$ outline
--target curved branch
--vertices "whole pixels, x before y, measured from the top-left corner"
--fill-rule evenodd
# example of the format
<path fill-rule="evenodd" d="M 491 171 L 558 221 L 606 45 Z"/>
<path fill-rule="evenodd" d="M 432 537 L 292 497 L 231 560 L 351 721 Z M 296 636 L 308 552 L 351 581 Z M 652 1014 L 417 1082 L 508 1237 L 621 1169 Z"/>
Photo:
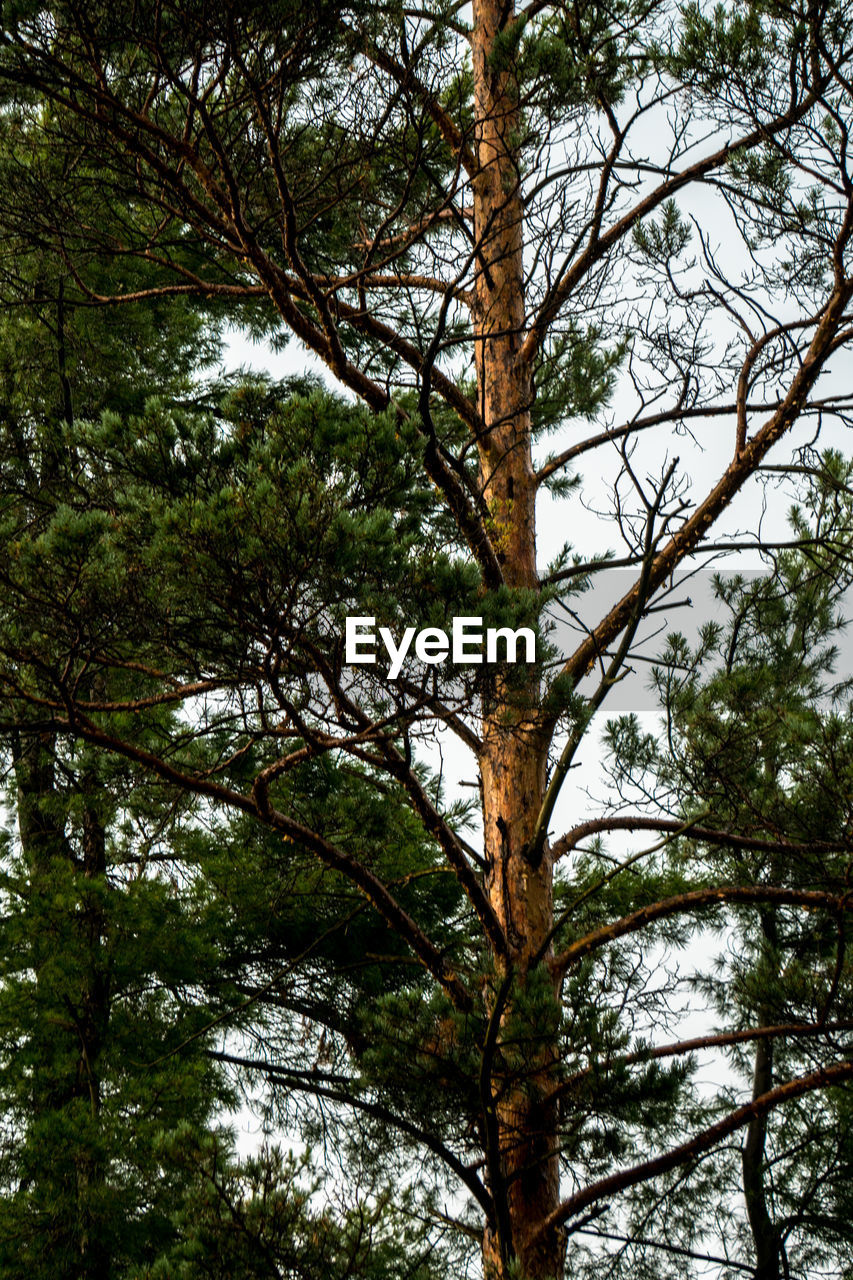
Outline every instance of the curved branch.
<path fill-rule="evenodd" d="M 649 576 L 649 586 L 653 589 L 661 585 L 683 559 L 696 548 L 714 522 L 757 468 L 770 449 L 796 422 L 832 350 L 853 293 L 853 281 L 844 279 L 836 284 L 828 299 L 807 352 L 780 407 L 732 460 L 722 476 L 704 500 L 657 555 Z M 598 657 L 631 620 L 642 585 L 638 581 L 584 640 L 566 663 L 562 673 L 577 683 L 589 670 Z M 847 226 L 845 236 L 849 238 L 850 230 Z"/>
<path fill-rule="evenodd" d="M 319 834 L 274 808 L 270 803 L 263 783 L 258 778 L 251 798 L 220 783 L 185 773 L 154 754 L 101 730 L 71 705 L 65 725 L 58 721 L 58 727 L 145 767 L 163 779 L 196 795 L 201 795 L 256 818 L 315 855 L 324 865 L 338 872 L 356 886 L 390 926 L 407 942 L 424 967 L 443 988 L 456 1007 L 467 1011 L 473 1007 L 473 1000 L 465 985 L 414 919 L 399 904 L 382 881 L 354 857 Z"/>
<path fill-rule="evenodd" d="M 787 1102 L 819 1089 L 831 1087 L 853 1077 L 853 1061 L 843 1060 L 772 1089 L 664 1154 L 599 1180 L 564 1201 L 539 1224 L 534 1237 L 539 1238 L 589 1206 L 628 1188 L 650 1180 L 693 1160 L 757 1117 L 764 1115 Z"/>
<path fill-rule="evenodd" d="M 447 1164 L 473 1195 L 490 1220 L 494 1211 L 492 1200 L 479 1178 L 439 1139 L 384 1106 L 330 1087 L 322 1082 L 323 1076 L 313 1080 L 308 1072 L 291 1072 L 285 1067 L 214 1050 L 207 1050 L 208 1056 L 215 1060 L 247 1070 L 256 1070 L 295 1089 L 351 1107 L 385 1123 L 421 1143 Z"/>
<path fill-rule="evenodd" d="M 521 349 L 520 359 L 533 360 L 552 323 L 576 286 L 602 257 L 629 232 L 634 225 L 679 191 L 727 164 L 735 155 L 753 148 L 801 120 L 819 100 L 820 93 L 830 81 L 826 75 L 815 88 L 798 104 L 794 104 L 774 120 L 753 130 L 671 177 L 646 196 L 602 235 L 593 239 L 574 264 L 550 291 L 531 327 Z"/>
<path fill-rule="evenodd" d="M 712 1033 L 686 1040 L 635 1051 L 600 1063 L 596 1063 L 574 1073 L 559 1083 L 548 1096 L 547 1101 L 552 1102 L 569 1093 L 580 1083 L 595 1073 L 613 1066 L 621 1068 L 678 1056 L 685 1056 L 705 1049 L 724 1048 L 739 1044 L 747 1044 L 767 1038 L 800 1038 L 821 1037 L 841 1031 L 853 1031 L 853 1020 L 843 1020 L 834 1022 L 801 1023 L 781 1024 L 729 1032 Z"/>
<path fill-rule="evenodd" d="M 574 942 L 561 953 L 548 962 L 554 975 L 563 975 L 570 966 L 595 951 L 620 938 L 642 930 L 649 924 L 677 915 L 725 904 L 756 905 L 767 903 L 802 907 L 806 909 L 821 909 L 839 913 L 853 909 L 853 895 L 839 897 L 827 892 L 774 886 L 734 886 L 711 887 L 689 891 L 651 904 L 607 925 L 602 926 Z"/>
<path fill-rule="evenodd" d="M 593 819 L 575 826 L 552 845 L 552 853 L 555 860 L 571 852 L 580 841 L 592 835 L 610 831 L 647 831 L 671 833 L 686 832 L 690 837 L 707 843 L 762 852 L 821 853 L 832 853 L 853 846 L 844 841 L 816 841 L 803 843 L 780 839 L 772 840 L 749 837 L 726 831 L 700 826 L 685 827 L 685 820 L 648 818 L 637 816 L 617 816 L 609 818 Z"/>

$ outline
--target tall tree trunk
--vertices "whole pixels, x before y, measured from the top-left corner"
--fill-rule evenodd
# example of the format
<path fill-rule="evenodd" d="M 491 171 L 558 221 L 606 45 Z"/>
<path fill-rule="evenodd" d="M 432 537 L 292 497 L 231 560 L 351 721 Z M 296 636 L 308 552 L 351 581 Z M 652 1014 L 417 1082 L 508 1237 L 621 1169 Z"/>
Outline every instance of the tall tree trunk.
<path fill-rule="evenodd" d="M 103 1237 L 100 1201 L 107 1171 L 98 1144 L 91 1139 L 100 1124 L 101 1100 L 100 1058 L 108 1024 L 110 1005 L 109 967 L 104 950 L 106 927 L 100 893 L 106 872 L 106 837 L 97 810 L 98 780 L 82 778 L 83 806 L 79 858 L 67 832 L 68 800 L 57 787 L 55 772 L 55 742 L 50 734 L 14 734 L 12 748 L 17 787 L 18 826 L 23 854 L 29 870 L 34 919 L 45 935 L 36 934 L 32 959 L 36 977 L 38 1013 L 32 1035 L 37 1066 L 33 1078 L 31 1105 L 33 1118 L 42 1123 L 78 1107 L 92 1115 L 91 1131 L 71 1138 L 68 1148 L 55 1151 L 53 1161 L 46 1167 L 43 1154 L 35 1153 L 34 1167 L 43 1172 L 47 1182 L 44 1198 L 55 1202 L 54 1229 L 60 1256 L 75 1259 L 71 1264 L 75 1280 L 108 1280 L 111 1259 Z M 57 863 L 70 865 L 85 880 L 79 891 L 80 911 L 74 911 L 70 931 L 65 920 L 56 921 Z M 79 972 L 81 981 L 70 991 L 54 989 L 57 949 L 73 947 L 58 959 Z M 57 1277 L 73 1274 L 57 1269 Z"/>
<path fill-rule="evenodd" d="M 477 172 L 473 183 L 475 236 L 478 249 L 474 329 L 479 405 L 485 428 L 479 447 L 481 485 L 490 514 L 492 540 L 508 587 L 535 590 L 537 586 L 535 508 L 536 493 L 531 448 L 532 371 L 520 357 L 524 325 L 523 213 L 518 162 L 520 118 L 516 78 L 502 51 L 516 18 L 513 5 L 499 0 L 474 0 L 473 47 Z M 488 895 L 508 938 L 508 957 L 499 967 L 503 979 L 515 978 L 517 993 L 523 993 L 532 966 L 544 947 L 553 923 L 552 866 L 548 851 L 533 865 L 526 854 L 544 794 L 547 750 L 539 729 L 539 681 L 535 675 L 497 683 L 485 707 L 481 761 Z M 487 1273 L 505 1276 L 509 1258 L 516 1257 L 529 1280 L 562 1276 L 563 1236 L 559 1230 L 539 1236 L 536 1229 L 559 1202 L 559 1177 L 554 1111 L 542 1103 L 555 1062 L 555 1049 L 533 1037 L 523 1065 L 508 1068 L 498 1046 L 490 1064 L 489 1103 L 493 1108 L 491 1183 L 498 1206 L 496 1226 L 485 1233 L 484 1254 Z"/>
<path fill-rule="evenodd" d="M 766 1114 L 750 1121 L 742 1153 L 743 1185 L 747 1214 L 753 1239 L 756 1258 L 754 1280 L 780 1280 L 779 1249 L 778 1233 L 768 1210 L 764 1180 L 766 1132 Z M 753 1098 L 770 1091 L 773 1081 L 773 1041 L 768 1039 L 758 1041 L 755 1054 L 753 1085 Z"/>
<path fill-rule="evenodd" d="M 101 1058 L 110 1014 L 111 990 L 102 894 L 106 875 L 106 832 L 98 811 L 101 782 L 92 774 L 78 775 L 76 805 L 58 783 L 56 763 L 57 739 L 52 733 L 14 733 L 11 749 L 17 787 L 17 818 L 22 851 L 28 868 L 37 924 L 33 956 L 39 1009 L 51 1011 L 37 1017 L 33 1035 L 37 1066 L 32 1079 L 32 1115 L 40 1120 L 77 1108 L 88 1112 L 92 1122 L 89 1132 L 71 1139 L 68 1151 L 57 1151 L 45 1177 L 61 1184 L 55 1191 L 61 1255 L 72 1258 L 74 1280 L 107 1280 L 112 1267 L 101 1220 L 106 1168 L 96 1135 L 102 1120 Z M 68 371 L 67 320 L 64 277 L 58 277 L 54 332 L 58 377 L 57 420 L 72 428 L 74 421 L 72 389 Z M 49 491 L 64 461 L 65 444 L 58 428 L 45 434 L 37 487 Z M 78 888 L 76 905 L 56 905 L 56 865 L 71 867 Z M 80 978 L 69 989 L 57 992 L 44 974 L 54 974 L 58 946 L 69 948 L 60 958 Z M 46 911 L 50 928 L 40 936 L 41 912 Z M 91 691 L 103 693 L 101 681 L 96 677 Z M 42 1157 L 36 1159 L 36 1167 L 45 1168 Z M 70 921 L 55 916 L 70 912 Z M 75 809 L 80 815 L 75 833 Z"/>
<path fill-rule="evenodd" d="M 780 1237 L 768 1208 L 765 1184 L 767 1115 L 763 1113 L 749 1122 L 742 1152 L 742 1167 L 744 1198 L 756 1257 L 754 1280 L 780 1280 Z M 754 1099 L 770 1091 L 773 1085 L 774 1057 L 773 1039 L 758 1039 L 755 1051 L 752 1095 Z M 765 958 L 775 971 L 778 967 L 778 931 L 774 913 L 765 910 L 761 916 Z M 758 1026 L 772 1025 L 775 1011 L 765 1005 L 759 1011 Z"/>
<path fill-rule="evenodd" d="M 102 1124 L 101 1057 L 106 1038 L 110 1013 L 111 989 L 109 962 L 105 954 L 107 928 L 101 896 L 106 876 L 106 833 L 96 807 L 96 779 L 83 776 L 81 780 L 84 796 L 82 823 L 82 851 L 85 886 L 82 892 L 83 904 L 78 931 L 79 943 L 85 962 L 85 975 L 78 1016 L 79 1051 L 76 1090 L 89 1109 L 93 1120 L 98 1127 Z M 77 1157 L 80 1275 L 87 1280 L 107 1280 L 112 1270 L 110 1253 L 104 1237 L 102 1208 L 99 1203 L 106 1181 L 106 1169 L 100 1151 L 83 1145 Z"/>

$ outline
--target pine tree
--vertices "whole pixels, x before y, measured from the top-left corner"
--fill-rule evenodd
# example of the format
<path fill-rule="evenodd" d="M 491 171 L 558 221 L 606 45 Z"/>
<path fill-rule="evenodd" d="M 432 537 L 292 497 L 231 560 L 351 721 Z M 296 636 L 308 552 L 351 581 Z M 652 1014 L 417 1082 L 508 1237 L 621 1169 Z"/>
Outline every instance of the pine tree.
<path fill-rule="evenodd" d="M 92 475 L 110 475 L 109 497 L 84 498 L 85 522 L 56 513 L 43 590 L 33 594 L 31 572 L 8 575 L 7 589 L 34 635 L 3 642 L 8 661 L 40 663 L 52 726 L 275 834 L 287 858 L 310 858 L 363 897 L 420 973 L 371 1005 L 352 997 L 362 1031 L 312 1002 L 308 1016 L 355 1065 L 344 1081 L 311 1079 L 309 1091 L 383 1122 L 445 1164 L 478 1205 L 485 1270 L 539 1280 L 562 1274 L 567 1236 L 621 1193 L 658 1184 L 778 1106 L 850 1078 L 850 1056 L 840 1055 L 703 1125 L 684 1069 L 659 1070 L 632 1048 L 631 1008 L 643 999 L 656 1032 L 666 1023 L 665 998 L 645 994 L 633 943 L 683 942 L 700 912 L 808 906 L 835 916 L 847 910 L 846 892 L 817 878 L 795 887 L 779 876 L 732 882 L 722 862 L 699 884 L 667 867 L 597 882 L 578 846 L 596 824 L 555 831 L 557 800 L 589 726 L 620 675 L 653 597 L 744 489 L 796 426 L 847 413 L 825 376 L 851 336 L 850 16 L 845 5 L 740 4 L 706 13 L 696 6 L 513 4 L 389 6 L 139 4 L 129 9 L 71 3 L 6 6 L 0 60 L 11 168 L 27 180 L 27 230 L 61 257 L 82 295 L 113 313 L 126 305 L 199 296 L 273 338 L 294 333 L 367 408 L 301 395 L 282 408 L 252 394 L 223 431 L 234 462 L 220 452 L 218 430 L 163 411 L 105 420 L 80 441 Z M 610 541 L 539 564 L 535 504 L 549 485 L 571 500 L 574 463 L 617 457 L 613 515 L 634 583 L 561 664 L 547 647 L 544 609 L 574 592 L 614 551 Z M 443 679 L 441 669 L 347 670 L 341 636 L 347 614 L 389 626 L 446 624 L 453 615 L 539 630 L 538 662 Z M 441 724 L 477 758 L 483 847 L 471 847 L 419 763 L 419 742 Z M 385 861 L 381 830 L 360 822 L 370 790 L 418 823 L 417 869 Z M 693 432 L 729 443 L 714 479 L 689 491 L 670 439 Z M 95 665 L 123 676 L 121 703 L 81 691 L 80 674 Z M 449 879 L 465 910 L 446 917 L 413 877 Z M 66 190 L 92 201 L 100 216 L 65 229 L 56 209 Z M 305 1065 L 254 1058 L 290 1091 L 306 1090 Z M 88 589 L 70 598 L 74 640 L 55 604 L 83 564 Z M 159 273 L 124 289 L 110 274 L 117 257 Z M 154 707 L 184 705 L 173 732 L 157 744 Z M 601 1053 L 625 1057 L 622 1078 L 595 1088 Z M 624 423 L 609 414 L 619 384 L 632 400 Z M 698 1252 L 685 1196 L 680 1219 L 688 1251 Z M 548 458 L 533 446 L 551 430 L 564 438 Z M 357 801 L 328 781 L 357 774 Z M 640 459 L 651 430 L 664 432 L 660 451 Z M 604 819 L 604 830 L 644 825 L 624 815 Z M 649 816 L 653 831 L 692 819 Z M 45 661 L 39 629 L 59 639 Z M 16 188 L 2 198 L 21 224 Z M 56 157 L 74 157 L 57 185 Z M 738 250 L 715 244 L 722 224 Z"/>
<path fill-rule="evenodd" d="M 58 732 L 48 716 L 21 703 L 19 687 L 47 692 L 39 667 L 11 665 L 4 693 L 2 751 L 9 825 L 3 839 L 3 918 L 0 927 L 0 1086 L 5 1136 L 0 1161 L 0 1274 L 107 1280 L 170 1249 L 177 1235 L 172 1220 L 182 1187 L 181 1168 L 167 1158 L 166 1137 L 188 1123 L 204 1134 L 230 1091 L 203 1050 L 202 1030 L 216 1008 L 189 997 L 188 990 L 217 962 L 216 917 L 204 895 L 156 874 L 165 848 L 174 850 L 192 807 L 135 771 Z M 57 261 L 19 241 L 14 277 L 6 282 L 0 350 L 2 514 L 7 562 L 20 573 L 27 563 L 36 591 L 52 546 L 46 524 L 62 508 L 51 533 L 58 539 L 98 537 L 83 508 L 72 515 L 79 459 L 73 446 L 77 417 L 144 403 L 140 385 L 176 397 L 187 391 L 200 352 L 212 346 L 198 317 L 176 309 L 159 321 L 143 307 L 126 316 L 121 333 L 97 323 Z M 8 637 L 45 640 L 36 606 L 30 626 L 23 614 L 3 616 Z M 112 683 L 102 672 L 89 671 L 80 682 L 84 696 L 105 697 Z M 11 537 L 16 529 L 28 530 L 29 549 Z"/>
<path fill-rule="evenodd" d="M 803 505 L 792 509 L 792 524 L 804 547 L 781 552 L 773 569 L 755 581 L 738 576 L 715 583 L 729 620 L 707 626 L 697 649 L 673 634 L 657 678 L 666 715 L 666 731 L 657 742 L 638 734 L 634 720 L 615 721 L 609 728 L 622 788 L 640 783 L 673 811 L 701 813 L 703 823 L 750 839 L 707 847 L 698 835 L 678 842 L 675 860 L 703 877 L 723 875 L 732 882 L 797 887 L 821 885 L 838 894 L 849 882 L 850 855 L 845 848 L 853 800 L 850 775 L 851 689 L 849 673 L 835 677 L 847 618 L 841 613 L 851 581 L 850 544 L 851 466 L 831 452 L 814 458 Z M 753 1027 L 756 1035 L 735 1049 L 737 1070 L 751 1080 L 753 1100 L 769 1092 L 780 1079 L 813 1070 L 824 1052 L 845 1052 L 853 1012 L 843 919 L 767 903 L 755 913 L 735 915 L 715 973 L 707 973 L 700 985 L 720 1019 L 734 1019 L 741 1032 Z M 849 1125 L 849 1094 L 832 1089 L 779 1115 L 763 1114 L 751 1118 L 742 1144 L 739 1179 L 757 1279 L 767 1280 L 827 1267 L 832 1275 L 850 1269 L 853 1247 L 847 1211 L 853 1138 Z"/>

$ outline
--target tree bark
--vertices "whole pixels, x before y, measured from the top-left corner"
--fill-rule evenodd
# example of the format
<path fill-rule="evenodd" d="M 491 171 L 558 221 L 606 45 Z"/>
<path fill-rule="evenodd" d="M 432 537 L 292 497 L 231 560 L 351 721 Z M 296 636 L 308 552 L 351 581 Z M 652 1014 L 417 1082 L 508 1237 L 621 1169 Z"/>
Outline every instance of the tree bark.
<path fill-rule="evenodd" d="M 532 373 L 521 353 L 525 319 L 521 184 L 518 160 L 520 117 L 516 77 L 503 52 L 516 17 L 514 7 L 499 0 L 475 0 L 473 11 L 473 52 L 476 170 L 473 181 L 474 233 L 478 250 L 473 318 L 479 409 L 485 427 L 478 442 L 481 487 L 489 512 L 491 538 L 506 585 L 514 589 L 537 590 L 535 505 L 536 492 L 531 443 Z M 487 894 L 506 935 L 508 958 L 497 965 L 499 977 L 507 986 L 506 1008 L 497 1012 L 504 1020 L 523 993 L 532 969 L 541 957 L 553 923 L 552 862 L 549 850 L 533 865 L 526 854 L 545 792 L 547 748 L 540 726 L 539 681 L 534 671 L 528 678 L 498 679 L 485 696 L 481 763 Z M 560 1229 L 537 1237 L 536 1230 L 560 1202 L 555 1107 L 544 1100 L 552 1091 L 555 1048 L 532 1034 L 528 1049 L 510 1065 L 500 1051 L 500 1033 L 488 1069 L 492 1115 L 491 1189 L 497 1204 L 495 1225 L 485 1231 L 484 1256 L 486 1273 L 503 1278 L 513 1257 L 530 1280 L 562 1276 L 565 1237 Z"/>
<path fill-rule="evenodd" d="M 756 1264 L 753 1274 L 755 1280 L 780 1280 L 780 1245 L 779 1234 L 768 1209 L 765 1182 L 765 1153 L 767 1129 L 767 1113 L 761 1113 L 749 1123 L 742 1152 L 742 1167 L 744 1198 L 755 1252 Z M 774 1043 L 770 1037 L 757 1041 L 755 1052 L 752 1095 L 753 1100 L 768 1092 L 773 1087 Z M 761 912 L 762 930 L 765 942 L 764 952 L 774 965 L 779 936 L 775 919 L 771 912 Z M 764 1005 L 760 1010 L 759 1026 L 772 1025 L 773 1011 Z"/>
<path fill-rule="evenodd" d="M 767 1114 L 761 1114 L 750 1122 L 742 1152 L 743 1186 L 747 1213 L 753 1240 L 756 1258 L 754 1280 L 780 1280 L 778 1234 L 768 1211 L 764 1181 L 764 1159 L 767 1123 Z M 756 1044 L 753 1084 L 753 1099 L 772 1089 L 773 1069 L 773 1040 L 769 1039 Z"/>

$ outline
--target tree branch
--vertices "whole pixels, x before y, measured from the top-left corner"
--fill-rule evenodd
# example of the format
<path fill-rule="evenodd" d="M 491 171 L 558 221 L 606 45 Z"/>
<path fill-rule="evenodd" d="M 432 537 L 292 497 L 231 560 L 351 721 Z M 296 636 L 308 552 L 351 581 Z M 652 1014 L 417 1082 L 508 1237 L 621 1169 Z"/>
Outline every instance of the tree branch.
<path fill-rule="evenodd" d="M 622 937 L 632 934 L 659 920 L 705 908 L 711 908 L 725 904 L 757 905 L 771 903 L 823 910 L 839 913 L 853 909 L 853 895 L 838 896 L 824 891 L 798 889 L 776 886 L 749 885 L 745 886 L 730 885 L 704 888 L 690 891 L 651 904 L 594 931 L 575 941 L 561 953 L 548 962 L 553 974 L 562 976 L 570 966 L 595 951 Z"/>
<path fill-rule="evenodd" d="M 562 1202 L 536 1229 L 535 1236 L 539 1238 L 589 1206 L 628 1188 L 647 1181 L 689 1162 L 714 1147 L 723 1139 L 746 1125 L 754 1118 L 765 1114 L 787 1102 L 819 1089 L 831 1087 L 853 1077 L 853 1061 L 844 1060 L 831 1065 L 772 1089 L 664 1154 L 599 1180 Z"/>

